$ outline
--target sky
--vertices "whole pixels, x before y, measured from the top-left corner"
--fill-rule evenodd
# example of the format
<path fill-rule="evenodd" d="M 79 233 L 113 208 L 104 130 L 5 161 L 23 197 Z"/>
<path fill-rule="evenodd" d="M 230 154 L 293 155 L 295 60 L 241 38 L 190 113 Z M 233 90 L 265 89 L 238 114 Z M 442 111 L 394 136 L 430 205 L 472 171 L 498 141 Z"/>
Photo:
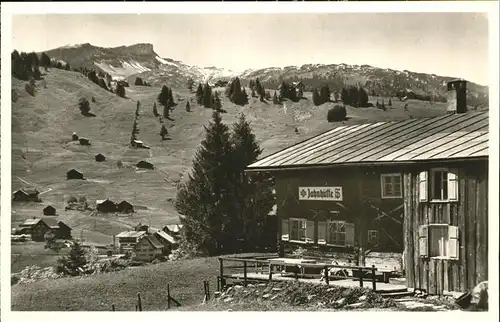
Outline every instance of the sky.
<path fill-rule="evenodd" d="M 21 15 L 13 16 L 12 34 L 12 45 L 14 49 L 25 51 L 42 51 L 68 45 L 86 43 L 103 47 L 113 47 L 138 43 L 153 43 L 155 52 L 164 58 L 170 58 L 201 67 L 215 66 L 240 71 L 259 68 L 321 63 L 328 64 L 367 64 L 377 67 L 436 74 L 443 76 L 461 77 L 480 84 L 488 84 L 488 19 L 486 14 L 476 13 L 327 13 L 323 14 L 307 13 L 266 14 L 140 14 L 128 15 L 121 14 Z"/>

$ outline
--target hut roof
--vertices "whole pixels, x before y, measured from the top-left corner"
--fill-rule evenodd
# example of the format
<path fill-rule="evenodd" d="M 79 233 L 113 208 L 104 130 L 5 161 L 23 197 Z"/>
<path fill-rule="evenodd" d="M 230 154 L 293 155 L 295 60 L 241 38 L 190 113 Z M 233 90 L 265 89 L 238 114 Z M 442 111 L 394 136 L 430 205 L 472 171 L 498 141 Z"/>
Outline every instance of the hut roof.
<path fill-rule="evenodd" d="M 392 121 L 339 126 L 328 131 L 277 152 L 261 159 L 247 167 L 246 171 L 256 171 L 317 166 L 335 166 L 346 165 L 355 166 L 379 164 L 411 164 L 425 161 L 477 159 L 484 159 L 488 158 L 489 118 L 487 112 L 469 112 L 460 114 L 448 114 L 436 117 L 417 118 L 400 121 Z"/>

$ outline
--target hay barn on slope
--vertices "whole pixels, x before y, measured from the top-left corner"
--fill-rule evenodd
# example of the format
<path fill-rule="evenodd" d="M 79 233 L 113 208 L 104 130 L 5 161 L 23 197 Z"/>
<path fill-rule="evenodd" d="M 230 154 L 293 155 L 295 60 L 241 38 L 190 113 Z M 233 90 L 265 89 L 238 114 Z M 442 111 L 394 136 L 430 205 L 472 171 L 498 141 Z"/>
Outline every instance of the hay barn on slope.
<path fill-rule="evenodd" d="M 488 113 L 468 113 L 463 109 L 465 96 L 454 95 L 457 99 L 449 103 L 456 107 L 453 114 L 402 121 L 340 126 L 266 157 L 247 167 L 246 172 L 267 172 L 274 176 L 276 188 L 280 257 L 289 256 L 299 246 L 306 249 L 306 256 L 324 259 L 337 259 L 341 265 L 351 260 L 361 265 L 373 265 L 382 270 L 395 270 L 405 273 L 407 288 L 425 290 L 431 294 L 442 294 L 449 291 L 463 292 L 488 279 L 488 124 Z"/>

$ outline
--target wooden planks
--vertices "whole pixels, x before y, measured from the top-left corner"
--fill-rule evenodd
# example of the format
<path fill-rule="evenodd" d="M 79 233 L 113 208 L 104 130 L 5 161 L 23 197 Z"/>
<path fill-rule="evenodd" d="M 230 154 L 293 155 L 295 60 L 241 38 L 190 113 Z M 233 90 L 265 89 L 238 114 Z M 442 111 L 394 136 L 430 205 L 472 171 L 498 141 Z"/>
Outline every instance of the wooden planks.
<path fill-rule="evenodd" d="M 412 173 L 404 173 L 403 177 L 404 183 L 404 229 L 405 251 L 405 264 L 406 286 L 409 288 L 416 288 L 418 287 L 415 282 L 415 271 L 416 263 L 414 259 L 415 245 L 418 245 L 413 242 L 413 207 L 412 203 L 413 195 L 417 192 L 413 189 L 412 182 Z"/>
<path fill-rule="evenodd" d="M 466 183 L 467 179 L 464 177 L 468 174 L 464 173 L 462 177 L 459 180 L 459 201 L 460 203 L 458 216 L 459 218 L 459 231 L 460 255 L 458 263 L 459 267 L 459 275 L 458 287 L 454 287 L 456 291 L 467 291 L 467 268 L 466 264 L 467 252 L 466 246 L 468 241 L 466 230 L 466 208 L 467 202 Z"/>
<path fill-rule="evenodd" d="M 487 193 L 487 170 L 485 175 L 481 175 L 481 177 L 477 184 L 477 189 L 476 193 L 477 197 L 476 211 L 477 215 L 476 220 L 476 229 L 477 235 L 476 252 L 475 250 L 476 257 L 475 259 L 476 263 L 477 279 L 476 283 L 483 281 L 488 279 L 487 275 L 488 259 L 488 236 L 487 229 L 488 225 L 487 200 L 488 202 Z"/>
<path fill-rule="evenodd" d="M 467 206 L 466 221 L 467 223 L 465 231 L 467 235 L 467 255 L 466 259 L 467 271 L 467 281 L 468 289 L 472 289 L 476 284 L 476 258 L 475 254 L 476 250 L 476 241 L 477 237 L 476 230 L 476 218 L 477 180 L 475 176 L 470 176 L 467 181 Z"/>

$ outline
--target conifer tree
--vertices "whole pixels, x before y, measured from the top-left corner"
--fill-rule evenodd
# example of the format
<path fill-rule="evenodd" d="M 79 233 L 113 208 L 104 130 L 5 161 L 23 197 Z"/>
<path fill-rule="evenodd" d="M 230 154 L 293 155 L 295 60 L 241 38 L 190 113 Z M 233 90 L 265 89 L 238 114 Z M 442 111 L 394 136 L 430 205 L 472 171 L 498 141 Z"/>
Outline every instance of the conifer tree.
<path fill-rule="evenodd" d="M 266 225 L 266 219 L 274 204 L 273 185 L 271 178 L 264 175 L 257 175 L 250 178 L 244 173 L 244 169 L 250 164 L 257 161 L 262 152 L 254 134 L 251 129 L 250 125 L 242 114 L 237 122 L 233 125 L 230 138 L 231 146 L 231 170 L 233 177 L 231 183 L 235 210 L 234 214 L 227 223 L 228 229 L 233 234 L 226 234 L 230 240 L 245 239 L 245 251 L 252 251 L 256 248 L 263 247 L 265 240 L 265 231 L 269 226 Z"/>
<path fill-rule="evenodd" d="M 279 102 L 276 91 L 275 90 L 273 97 L 273 104 L 279 104 Z"/>
<path fill-rule="evenodd" d="M 214 110 L 211 121 L 205 129 L 206 135 L 195 155 L 193 162 L 193 169 L 186 184 L 180 186 L 177 195 L 175 206 L 177 210 L 181 215 L 181 222 L 184 226 L 184 235 L 187 241 L 197 246 L 199 250 L 204 251 L 210 255 L 221 254 L 228 246 L 226 234 L 228 229 L 224 224 L 229 216 L 233 215 L 233 203 L 230 188 L 227 184 L 230 178 L 227 171 L 231 164 L 229 156 L 230 151 L 229 136 L 229 129 L 223 122 L 219 111 Z"/>
<path fill-rule="evenodd" d="M 318 91 L 315 87 L 313 90 L 312 96 L 313 104 L 316 106 L 321 105 L 323 103 L 319 93 L 318 92 Z"/>
<path fill-rule="evenodd" d="M 388 101 L 388 106 L 392 106 L 392 101 L 390 97 Z"/>
<path fill-rule="evenodd" d="M 121 97 L 125 97 L 126 93 L 125 95 L 125 89 L 124 85 L 120 82 L 118 82 L 116 86 L 116 94 Z"/>
<path fill-rule="evenodd" d="M 163 106 L 163 115 L 165 118 L 169 118 L 170 112 L 170 104 L 169 106 L 170 99 L 169 88 L 165 85 L 163 85 L 161 91 L 157 97 L 157 102 Z"/>
<path fill-rule="evenodd" d="M 153 113 L 155 117 L 158 117 L 159 115 L 157 108 L 156 102 L 154 102 L 153 107 Z"/>
<path fill-rule="evenodd" d="M 203 103 L 203 99 L 204 91 L 203 87 L 201 83 L 199 83 L 196 93 L 197 104 L 202 105 Z"/>
<path fill-rule="evenodd" d="M 163 123 L 160 131 L 160 136 L 162 137 L 162 141 L 165 140 L 168 135 L 169 134 L 167 129 Z"/>
<path fill-rule="evenodd" d="M 186 106 L 186 111 L 189 112 L 190 112 L 191 108 L 190 110 L 190 103 L 191 102 L 187 101 Z"/>
<path fill-rule="evenodd" d="M 221 100 L 217 91 L 215 91 L 214 98 L 214 100 L 213 109 L 217 110 L 221 112 L 222 112 L 222 104 Z"/>
<path fill-rule="evenodd" d="M 51 60 L 49 56 L 45 53 L 45 52 L 41 54 L 40 62 L 40 66 L 44 67 L 45 71 L 47 71 L 51 64 Z"/>
<path fill-rule="evenodd" d="M 203 99 L 202 103 L 205 108 L 212 108 L 214 99 L 212 96 L 212 91 L 210 86 L 208 83 L 204 83 L 206 84 L 203 87 Z"/>
<path fill-rule="evenodd" d="M 172 107 L 175 106 L 175 102 L 174 101 L 172 89 L 169 86 L 168 89 L 168 104 L 167 104 L 170 109 Z"/>
<path fill-rule="evenodd" d="M 85 251 L 77 241 L 74 241 L 72 245 L 71 249 L 68 255 L 61 258 L 58 261 L 57 269 L 58 273 L 62 273 L 66 275 L 72 276 L 76 276 L 80 274 L 79 268 L 80 270 L 87 264 L 87 260 L 85 255 Z"/>

